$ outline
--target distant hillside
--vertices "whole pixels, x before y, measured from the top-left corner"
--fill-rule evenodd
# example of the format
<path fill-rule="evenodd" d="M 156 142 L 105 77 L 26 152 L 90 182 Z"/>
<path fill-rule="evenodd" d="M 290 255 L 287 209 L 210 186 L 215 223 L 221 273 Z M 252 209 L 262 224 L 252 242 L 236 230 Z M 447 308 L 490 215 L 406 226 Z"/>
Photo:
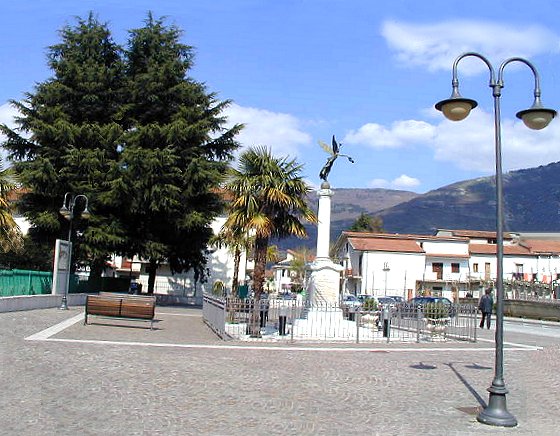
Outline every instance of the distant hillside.
<path fill-rule="evenodd" d="M 335 189 L 332 201 L 331 243 L 335 241 L 343 230 L 347 229 L 362 212 L 382 216 L 385 230 L 389 232 L 404 233 L 431 234 L 437 228 L 494 230 L 496 225 L 495 192 L 494 177 L 485 177 L 455 183 L 420 195 L 412 192 L 380 189 Z M 524 231 L 560 232 L 560 162 L 534 168 L 515 171 L 504 174 L 504 200 L 505 230 Z M 308 226 L 310 237 L 306 240 L 291 238 L 277 243 L 281 249 L 294 248 L 304 245 L 312 248 L 316 247 L 316 226 Z M 315 193 L 309 200 L 316 211 L 317 198 Z"/>
<path fill-rule="evenodd" d="M 331 242 L 335 240 L 341 232 L 349 227 L 361 213 L 365 213 L 376 215 L 378 211 L 387 210 L 392 207 L 399 204 L 413 199 L 420 194 L 408 191 L 393 190 L 377 188 L 373 189 L 357 188 L 342 188 L 340 189 L 333 189 L 333 195 L 331 205 Z M 274 242 L 282 249 L 292 248 L 296 248 L 300 246 L 306 246 L 312 248 L 316 248 L 317 227 L 308 225 L 307 230 L 309 235 L 308 239 L 302 240 L 295 238 L 288 238 L 284 240 Z M 316 191 L 310 195 L 308 200 L 312 209 L 317 213 L 318 203 L 318 197 Z"/>
<path fill-rule="evenodd" d="M 486 177 L 456 183 L 430 192 L 384 210 L 378 214 L 383 218 L 386 230 L 392 232 L 430 234 L 437 228 L 492 230 L 496 228 L 495 184 L 494 177 Z M 515 231 L 541 231 L 545 232 L 560 231 L 559 207 L 560 201 L 560 162 L 536 168 L 514 171 L 504 174 L 504 205 L 505 229 Z"/>

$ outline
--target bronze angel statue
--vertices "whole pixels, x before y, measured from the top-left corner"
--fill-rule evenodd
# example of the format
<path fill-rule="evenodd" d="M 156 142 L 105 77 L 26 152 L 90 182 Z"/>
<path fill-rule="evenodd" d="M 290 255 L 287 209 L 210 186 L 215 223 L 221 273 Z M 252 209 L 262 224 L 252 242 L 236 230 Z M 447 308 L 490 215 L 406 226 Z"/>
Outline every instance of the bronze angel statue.
<path fill-rule="evenodd" d="M 352 164 L 355 161 L 348 155 L 339 153 L 342 146 L 342 144 L 338 144 L 335 139 L 335 137 L 333 134 L 332 141 L 332 145 L 330 148 L 325 142 L 319 141 L 320 146 L 330 155 L 326 163 L 319 173 L 319 177 L 327 183 L 328 176 L 331 170 L 335 160 L 340 156 L 346 157 Z"/>

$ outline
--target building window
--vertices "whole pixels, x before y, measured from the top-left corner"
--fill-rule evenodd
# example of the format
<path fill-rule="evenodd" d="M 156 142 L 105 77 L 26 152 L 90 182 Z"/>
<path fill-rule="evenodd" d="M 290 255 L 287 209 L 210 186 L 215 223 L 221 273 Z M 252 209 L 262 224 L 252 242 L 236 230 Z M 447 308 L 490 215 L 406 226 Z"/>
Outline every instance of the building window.
<path fill-rule="evenodd" d="M 458 263 L 451 263 L 451 267 L 452 273 L 459 273 L 460 271 L 460 264 Z"/>
<path fill-rule="evenodd" d="M 436 279 L 441 280 L 443 279 L 443 263 L 432 263 L 432 272 L 435 272 L 436 274 Z"/>
<path fill-rule="evenodd" d="M 473 271 L 474 273 L 478 273 L 479 271 L 479 267 L 478 263 L 473 263 Z"/>
<path fill-rule="evenodd" d="M 518 280 L 522 280 L 524 279 L 523 272 L 523 264 L 515 264 L 515 268 L 514 279 Z"/>

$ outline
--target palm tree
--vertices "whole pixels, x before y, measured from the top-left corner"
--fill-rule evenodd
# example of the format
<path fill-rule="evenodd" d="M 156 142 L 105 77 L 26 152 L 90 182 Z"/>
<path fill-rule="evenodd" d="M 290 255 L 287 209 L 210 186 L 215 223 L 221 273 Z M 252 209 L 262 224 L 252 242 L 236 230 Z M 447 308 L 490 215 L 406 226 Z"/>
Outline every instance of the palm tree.
<path fill-rule="evenodd" d="M 255 266 L 253 276 L 253 286 L 256 300 L 260 299 L 263 288 L 269 243 L 271 238 L 281 238 L 292 236 L 303 238 L 308 235 L 301 220 L 316 222 L 317 218 L 306 202 L 308 194 L 311 190 L 300 175 L 303 166 L 291 159 L 274 157 L 267 147 L 252 147 L 240 155 L 238 169 L 232 169 L 225 188 L 233 194 L 230 212 L 226 222 L 227 228 L 240 228 L 254 236 Z"/>
<path fill-rule="evenodd" d="M 21 244 L 22 240 L 21 233 L 18 226 L 13 217 L 13 205 L 10 201 L 10 195 L 14 192 L 17 187 L 15 183 L 15 177 L 11 168 L 4 169 L 0 159 L 0 249 L 3 251 L 7 251 L 14 248 L 18 248 Z"/>
<path fill-rule="evenodd" d="M 239 281 L 238 276 L 242 252 L 247 250 L 249 248 L 250 242 L 246 232 L 241 227 L 233 227 L 235 228 L 228 227 L 226 223 L 221 229 L 219 233 L 210 239 L 210 244 L 216 245 L 219 248 L 224 247 L 228 247 L 233 254 L 234 260 L 234 269 L 232 281 L 232 295 L 237 297 L 238 285 Z"/>

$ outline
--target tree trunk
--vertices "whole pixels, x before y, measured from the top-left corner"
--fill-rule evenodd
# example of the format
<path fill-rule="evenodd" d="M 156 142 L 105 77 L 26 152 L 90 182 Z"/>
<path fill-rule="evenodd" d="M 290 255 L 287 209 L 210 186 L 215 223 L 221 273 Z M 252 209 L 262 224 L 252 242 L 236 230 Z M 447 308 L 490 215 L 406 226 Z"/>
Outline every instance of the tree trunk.
<path fill-rule="evenodd" d="M 158 263 L 156 260 L 152 259 L 151 258 L 148 267 L 148 291 L 147 289 L 148 294 L 153 294 L 154 292 L 155 282 Z"/>
<path fill-rule="evenodd" d="M 88 279 L 88 290 L 92 291 L 96 291 L 101 290 L 101 276 L 104 268 L 105 260 L 104 258 L 101 258 L 93 260 L 90 266 L 90 271 Z"/>
<path fill-rule="evenodd" d="M 254 295 L 250 329 L 250 335 L 253 337 L 260 337 L 260 327 L 259 323 L 260 305 L 260 301 L 264 283 L 266 263 L 267 251 L 269 239 L 266 237 L 256 237 L 255 242 L 255 264 L 253 276 L 253 285 Z"/>
<path fill-rule="evenodd" d="M 239 271 L 241 256 L 241 252 L 240 248 L 236 247 L 235 249 L 234 256 L 234 270 L 232 284 L 232 295 L 233 297 L 237 297 L 238 291 L 238 281 Z"/>
<path fill-rule="evenodd" d="M 255 296 L 255 299 L 260 299 L 260 295 L 262 294 L 264 285 L 266 263 L 267 257 L 267 250 L 269 241 L 268 237 L 257 237 L 255 240 L 255 263 L 253 277 L 253 288 Z"/>

